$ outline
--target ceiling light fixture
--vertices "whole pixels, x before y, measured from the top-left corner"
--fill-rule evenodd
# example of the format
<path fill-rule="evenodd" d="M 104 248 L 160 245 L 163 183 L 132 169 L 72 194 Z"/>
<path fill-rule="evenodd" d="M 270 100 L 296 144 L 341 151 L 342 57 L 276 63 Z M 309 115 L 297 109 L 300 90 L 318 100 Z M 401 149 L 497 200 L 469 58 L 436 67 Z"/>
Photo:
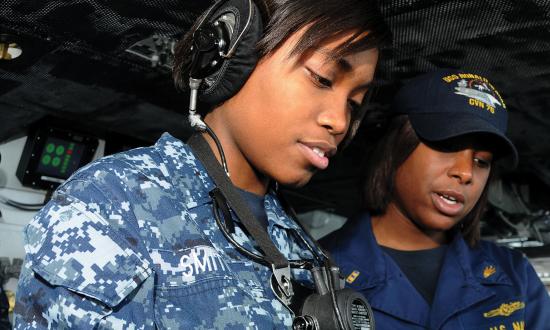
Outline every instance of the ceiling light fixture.
<path fill-rule="evenodd" d="M 0 60 L 12 60 L 18 57 L 23 53 L 22 48 L 18 44 L 14 42 L 14 38 L 7 34 L 0 34 Z"/>

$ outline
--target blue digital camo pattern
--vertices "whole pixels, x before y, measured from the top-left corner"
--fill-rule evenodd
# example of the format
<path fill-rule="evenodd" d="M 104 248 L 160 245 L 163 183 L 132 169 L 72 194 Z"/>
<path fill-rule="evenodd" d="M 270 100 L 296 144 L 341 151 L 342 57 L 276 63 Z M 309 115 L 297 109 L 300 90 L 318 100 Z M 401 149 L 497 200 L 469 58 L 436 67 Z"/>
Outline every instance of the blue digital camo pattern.
<path fill-rule="evenodd" d="M 270 270 L 243 257 L 223 236 L 213 219 L 209 191 L 215 186 L 186 144 L 165 133 L 153 147 L 136 149 L 101 159 L 80 170 L 58 189 L 49 203 L 38 213 L 25 230 L 27 256 L 20 279 L 17 295 L 15 329 L 51 328 L 56 329 L 214 329 L 259 329 L 288 328 L 292 322 L 291 312 L 276 299 L 269 286 Z M 278 201 L 272 194 L 267 194 L 265 204 L 269 223 L 268 231 L 275 244 L 288 259 L 312 258 L 311 253 L 291 233 L 300 228 L 283 211 Z M 253 251 L 253 245 L 237 224 L 235 237 L 243 245 Z M 306 271 L 293 271 L 294 278 L 311 287 L 311 279 Z"/>

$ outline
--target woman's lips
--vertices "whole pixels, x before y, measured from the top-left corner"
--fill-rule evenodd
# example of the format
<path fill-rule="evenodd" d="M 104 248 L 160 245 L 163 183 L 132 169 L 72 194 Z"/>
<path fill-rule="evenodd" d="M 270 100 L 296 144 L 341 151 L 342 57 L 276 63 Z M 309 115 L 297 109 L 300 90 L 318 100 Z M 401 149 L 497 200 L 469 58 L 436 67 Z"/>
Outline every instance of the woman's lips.
<path fill-rule="evenodd" d="M 464 208 L 464 197 L 460 194 L 440 192 L 432 192 L 431 194 L 432 200 L 434 205 L 437 210 L 445 215 L 450 216 L 456 216 L 460 214 Z"/>
<path fill-rule="evenodd" d="M 329 160 L 327 156 L 323 155 L 325 154 L 320 148 L 308 146 L 302 143 L 298 143 L 300 149 L 308 161 L 315 167 L 322 170 L 327 168 L 329 164 Z"/>

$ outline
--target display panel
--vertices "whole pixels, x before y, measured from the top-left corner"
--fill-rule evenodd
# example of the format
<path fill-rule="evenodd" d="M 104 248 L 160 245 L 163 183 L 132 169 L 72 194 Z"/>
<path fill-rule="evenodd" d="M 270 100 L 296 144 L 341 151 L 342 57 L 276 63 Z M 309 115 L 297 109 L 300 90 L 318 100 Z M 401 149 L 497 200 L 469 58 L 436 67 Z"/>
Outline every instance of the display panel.
<path fill-rule="evenodd" d="M 41 154 L 36 171 L 43 174 L 65 179 L 69 177 L 72 173 L 78 169 L 85 147 L 83 144 L 52 137 L 48 137 L 46 141 Z"/>
<path fill-rule="evenodd" d="M 79 168 L 89 162 L 92 158 L 98 144 L 98 139 L 72 131 L 51 127 L 40 127 L 29 135 L 18 166 L 17 175 L 23 185 L 50 190 L 55 188 L 61 183 L 68 178 Z"/>

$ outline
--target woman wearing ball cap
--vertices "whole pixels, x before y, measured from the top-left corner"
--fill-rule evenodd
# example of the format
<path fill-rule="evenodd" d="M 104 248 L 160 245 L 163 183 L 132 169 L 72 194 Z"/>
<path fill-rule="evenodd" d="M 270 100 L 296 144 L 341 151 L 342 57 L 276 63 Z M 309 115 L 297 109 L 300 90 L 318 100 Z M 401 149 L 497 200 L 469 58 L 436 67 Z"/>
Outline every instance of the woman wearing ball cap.
<path fill-rule="evenodd" d="M 487 201 L 487 189 L 493 162 L 508 157 L 515 165 L 518 151 L 506 136 L 507 111 L 500 95 L 486 78 L 469 72 L 440 70 L 412 79 L 396 94 L 389 128 L 371 154 L 366 172 L 365 212 L 349 222 L 341 229 L 323 240 L 324 246 L 328 248 L 346 276 L 347 285 L 363 293 L 372 305 L 378 329 L 550 329 L 550 297 L 529 262 L 518 252 L 480 240 L 480 218 Z"/>

